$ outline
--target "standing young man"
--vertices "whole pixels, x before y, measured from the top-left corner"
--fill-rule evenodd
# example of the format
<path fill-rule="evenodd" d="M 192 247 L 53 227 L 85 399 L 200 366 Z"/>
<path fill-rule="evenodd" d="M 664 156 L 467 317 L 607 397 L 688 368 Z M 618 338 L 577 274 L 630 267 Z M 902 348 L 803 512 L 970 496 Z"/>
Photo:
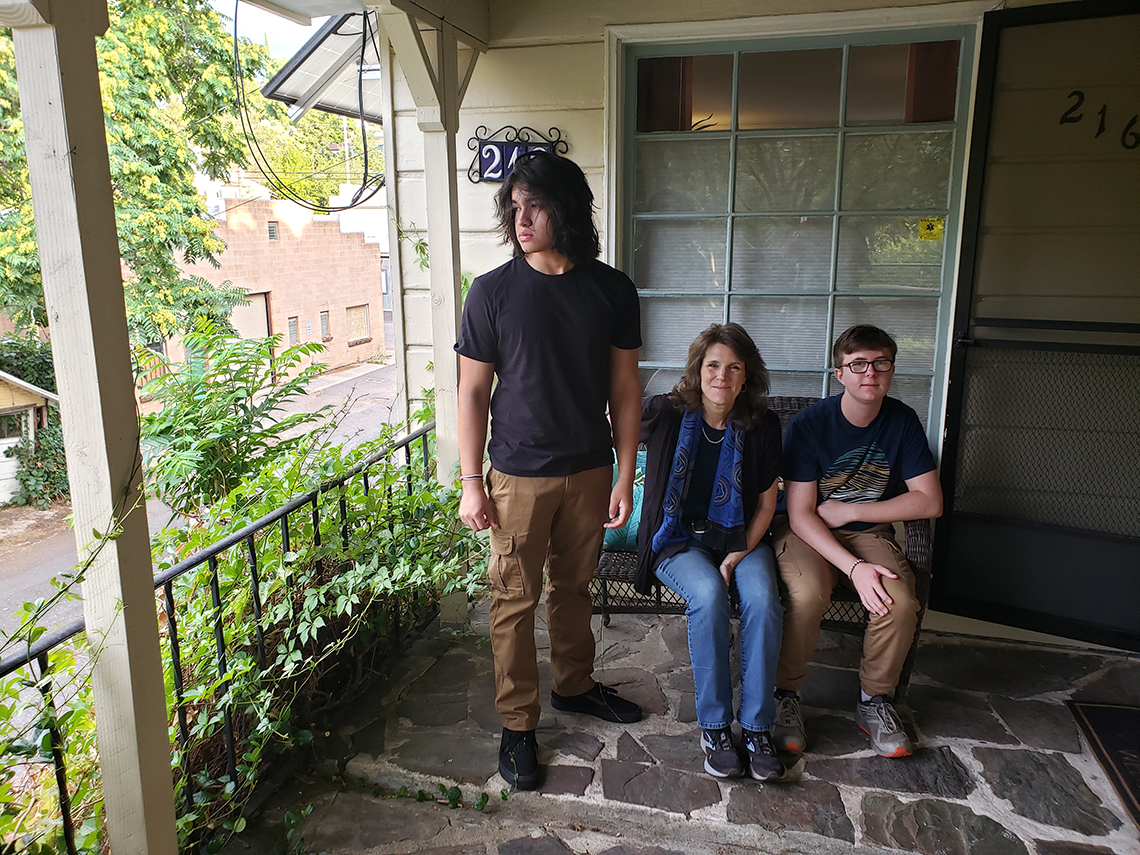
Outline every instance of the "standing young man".
<path fill-rule="evenodd" d="M 475 532 L 490 528 L 492 602 L 490 628 L 495 667 L 496 705 L 504 723 L 499 759 L 499 774 L 521 790 L 540 784 L 535 733 L 540 711 L 534 627 L 545 565 L 547 575 L 546 610 L 551 649 L 552 705 L 557 710 L 590 714 L 614 722 L 639 721 L 642 709 L 591 678 L 595 651 L 589 586 L 600 552 L 604 527 L 622 527 L 630 514 L 641 404 L 637 359 L 641 342 L 638 297 L 630 278 L 597 260 L 599 241 L 592 217 L 593 197 L 581 168 L 567 159 L 541 151 L 521 156 L 495 198 L 502 240 L 513 245 L 513 260 L 475 280 L 465 303 L 459 335 L 460 373 L 458 420 L 462 489 L 459 518 Z M 484 479 L 482 466 L 488 411 L 491 415 L 490 470 Z M 618 459 L 618 479 L 612 484 L 614 448 Z"/>
<path fill-rule="evenodd" d="M 774 525 L 775 551 L 787 594 L 782 647 L 777 672 L 777 719 L 772 733 L 779 749 L 802 753 L 806 739 L 797 695 L 837 581 L 854 589 L 870 614 L 860 666 L 861 697 L 856 706 L 855 721 L 870 737 L 874 749 L 884 757 L 908 757 L 914 750 L 893 706 L 892 697 L 916 629 L 918 610 L 914 575 L 894 537 L 893 522 L 936 517 L 942 513 L 942 492 L 929 446 L 915 411 L 888 395 L 893 377 L 897 345 L 885 331 L 870 325 L 856 325 L 839 335 L 832 352 L 835 376 L 844 387 L 843 394 L 821 400 L 796 416 L 788 427 L 784 444 L 785 490 L 788 518 Z"/>

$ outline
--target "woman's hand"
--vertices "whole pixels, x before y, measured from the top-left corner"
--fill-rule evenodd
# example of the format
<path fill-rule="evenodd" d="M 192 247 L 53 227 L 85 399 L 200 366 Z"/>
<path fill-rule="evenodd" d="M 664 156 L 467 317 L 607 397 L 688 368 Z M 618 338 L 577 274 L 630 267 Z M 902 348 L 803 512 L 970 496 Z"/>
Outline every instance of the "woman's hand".
<path fill-rule="evenodd" d="M 731 584 L 732 575 L 738 563 L 748 554 L 748 550 L 727 553 L 719 566 L 719 572 L 727 587 Z"/>

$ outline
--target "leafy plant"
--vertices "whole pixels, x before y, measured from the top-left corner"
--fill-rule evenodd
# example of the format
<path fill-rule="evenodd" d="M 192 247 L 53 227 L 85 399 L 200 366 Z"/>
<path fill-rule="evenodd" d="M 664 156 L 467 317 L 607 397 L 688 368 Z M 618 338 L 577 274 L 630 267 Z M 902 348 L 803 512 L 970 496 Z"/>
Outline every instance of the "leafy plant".
<path fill-rule="evenodd" d="M 148 373 L 159 367 L 165 369 L 143 387 L 143 394 L 161 403 L 162 409 L 141 419 L 142 448 L 151 486 L 157 496 L 182 516 L 201 518 L 206 506 L 238 488 L 242 482 L 266 466 L 272 456 L 310 448 L 312 439 L 311 427 L 321 421 L 320 413 L 283 413 L 284 405 L 305 394 L 305 386 L 324 368 L 316 362 L 302 368 L 303 363 L 319 354 L 324 346 L 314 342 L 299 344 L 276 353 L 281 338 L 239 339 L 208 321 L 201 321 L 185 339 L 188 361 L 181 365 L 149 352 L 138 354 L 140 370 Z"/>
<path fill-rule="evenodd" d="M 360 475 L 317 499 L 322 508 L 319 539 L 305 507 L 289 517 L 289 549 L 285 550 L 280 526 L 269 526 L 255 537 L 261 619 L 254 617 L 252 580 L 244 543 L 217 556 L 216 573 L 220 609 L 212 601 L 213 570 L 206 563 L 173 581 L 180 659 L 178 674 L 186 688 L 179 701 L 169 640 L 163 642 L 180 847 L 218 849 L 228 835 L 241 832 L 241 807 L 275 757 L 308 743 L 336 708 L 362 689 L 371 670 L 396 647 L 404 633 L 431 614 L 438 597 L 455 589 L 474 593 L 482 584 L 482 541 L 456 524 L 459 492 L 437 485 L 417 442 L 408 463 L 401 453 L 372 465 L 367 495 Z M 152 550 L 159 571 L 345 472 L 392 440 L 387 435 L 353 450 L 323 445 L 313 455 L 300 446 L 269 455 L 258 472 L 202 512 L 201 522 L 156 533 Z M 42 752 L 30 756 L 28 745 L 44 746 L 41 711 L 27 675 L 0 682 L 0 847 L 39 839 L 45 852 L 60 850 L 53 774 Z M 72 729 L 66 732 L 70 789 L 87 836 L 79 851 L 95 855 L 101 845 L 101 806 L 85 659 L 75 651 L 53 650 L 52 677 Z M 28 622 L 17 639 L 1 639 L 4 652 L 28 643 L 44 631 Z M 236 776 L 231 774 L 225 745 L 227 713 L 236 735 Z M 225 674 L 219 675 L 215 632 L 220 625 L 227 653 Z M 160 627 L 167 638 L 173 629 L 159 603 Z M 178 708 L 186 717 L 188 741 L 181 741 Z M 304 851 L 299 838 L 291 838 L 294 851 Z"/>
<path fill-rule="evenodd" d="M 43 509 L 69 496 L 69 486 L 62 431 L 58 411 L 49 408 L 47 425 L 37 430 L 34 439 L 26 436 L 16 445 L 6 450 L 5 455 L 18 459 L 16 476 L 19 487 L 10 501 L 16 505 L 30 505 Z"/>
<path fill-rule="evenodd" d="M 17 481 L 19 486 L 10 503 L 20 505 L 32 505 L 42 509 L 57 501 L 68 497 L 69 490 L 59 412 L 49 407 L 46 426 L 37 430 L 35 442 L 25 436 L 18 445 L 6 450 L 6 455 L 17 459 Z M 50 392 L 56 392 L 56 381 L 50 343 L 31 333 L 0 336 L 0 370 Z"/>

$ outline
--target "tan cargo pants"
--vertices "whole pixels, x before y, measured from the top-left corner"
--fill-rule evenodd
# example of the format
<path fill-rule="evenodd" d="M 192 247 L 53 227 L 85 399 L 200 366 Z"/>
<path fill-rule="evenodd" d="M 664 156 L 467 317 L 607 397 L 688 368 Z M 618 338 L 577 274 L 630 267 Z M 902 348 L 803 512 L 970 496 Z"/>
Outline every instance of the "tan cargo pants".
<path fill-rule="evenodd" d="M 893 695 L 913 639 L 919 610 L 914 575 L 895 539 L 892 525 L 884 523 L 862 532 L 832 531 L 840 543 L 858 558 L 887 567 L 898 575 L 898 579 L 880 578 L 893 603 L 885 616 L 871 615 L 864 637 L 863 653 L 860 664 L 860 680 L 863 691 L 870 695 Z M 777 688 L 798 692 L 818 640 L 821 620 L 831 604 L 832 592 L 837 583 L 854 590 L 851 580 L 792 532 L 786 518 L 778 519 L 773 527 L 774 545 L 780 575 L 785 588 L 783 639 L 777 672 Z"/>
<path fill-rule="evenodd" d="M 565 477 L 518 477 L 492 470 L 488 476 L 488 493 L 495 506 L 499 528 L 491 529 L 489 571 L 493 597 L 490 613 L 490 628 L 496 680 L 496 706 L 506 728 L 519 731 L 535 729 L 540 715 L 539 684 L 535 638 L 535 610 L 540 599 L 544 567 L 547 575 L 546 604 L 553 690 L 561 695 L 574 696 L 592 690 L 595 646 L 591 625 L 592 603 L 589 586 L 600 555 L 611 489 L 612 467 L 601 467 Z"/>

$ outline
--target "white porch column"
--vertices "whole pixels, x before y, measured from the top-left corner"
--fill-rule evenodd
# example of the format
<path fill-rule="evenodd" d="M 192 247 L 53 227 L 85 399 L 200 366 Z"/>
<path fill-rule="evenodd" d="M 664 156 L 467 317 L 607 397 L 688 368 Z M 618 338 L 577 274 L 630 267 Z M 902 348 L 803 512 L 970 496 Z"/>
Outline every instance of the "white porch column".
<path fill-rule="evenodd" d="M 111 850 L 118 855 L 175 855 L 177 847 L 167 719 L 146 514 L 139 492 L 140 470 L 139 437 L 94 37 L 108 28 L 105 0 L 6 0 L 0 4 L 0 23 L 12 26 L 41 266 L 58 384 L 76 532 L 81 559 L 91 557 L 83 591 L 92 669 L 100 761 Z M 118 529 L 118 538 L 94 543 L 93 529 L 103 533 Z"/>
<path fill-rule="evenodd" d="M 471 35 L 470 30 L 460 30 L 443 16 L 451 9 L 432 11 L 403 0 L 377 6 L 378 16 L 395 51 L 417 107 L 418 126 L 424 135 L 424 163 L 429 255 L 438 467 L 438 479 L 448 484 L 458 460 L 458 358 L 454 351 L 461 311 L 456 136 L 459 122 L 459 107 L 480 50 L 485 50 L 485 41 Z M 426 20 L 435 35 L 435 56 L 432 62 L 416 21 L 405 9 Z M 470 62 L 461 76 L 458 60 L 458 41 L 474 45 Z M 485 24 L 486 4 L 471 3 L 465 10 L 469 13 L 481 5 Z"/>

